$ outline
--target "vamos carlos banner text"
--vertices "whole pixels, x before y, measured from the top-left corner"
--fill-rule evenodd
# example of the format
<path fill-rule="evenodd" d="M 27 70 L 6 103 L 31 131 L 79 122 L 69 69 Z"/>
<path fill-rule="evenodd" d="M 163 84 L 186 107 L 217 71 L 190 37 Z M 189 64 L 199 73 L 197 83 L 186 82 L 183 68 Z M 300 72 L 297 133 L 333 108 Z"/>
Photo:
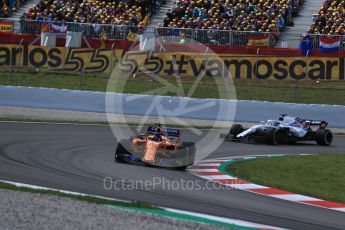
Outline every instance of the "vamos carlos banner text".
<path fill-rule="evenodd" d="M 115 54 L 112 50 L 100 49 L 79 49 L 60 47 L 51 47 L 10 45 L 0 45 L 0 68 L 19 67 L 44 68 L 71 71 L 79 71 L 83 70 L 89 72 L 105 72 L 110 73 L 115 59 Z M 118 57 L 122 56 L 119 52 Z"/>
<path fill-rule="evenodd" d="M 110 73 L 115 66 L 115 61 L 119 60 L 119 67 L 124 73 L 131 74 L 137 73 L 144 69 L 161 76 L 174 76 L 177 74 L 183 77 L 198 77 L 203 75 L 211 77 L 228 76 L 237 79 L 286 80 L 344 80 L 345 70 L 345 62 L 344 58 L 321 57 L 280 57 L 225 55 L 217 56 L 214 54 L 169 52 L 135 51 L 129 51 L 124 53 L 123 50 L 89 49 L 76 49 L 60 47 L 21 46 L 16 45 L 0 45 L 0 68 L 18 67 L 45 68 L 72 71 L 79 71 L 84 70 L 88 72 L 99 72 Z"/>
<path fill-rule="evenodd" d="M 188 53 L 169 52 L 165 53 L 145 52 L 131 52 L 125 53 L 120 63 L 122 72 L 133 74 L 139 72 L 141 68 L 162 76 L 167 75 L 191 76 L 196 77 L 204 75 L 209 77 L 228 76 L 237 79 L 286 80 L 344 80 L 345 62 L 344 58 L 314 57 L 284 57 L 250 56 L 223 55 L 219 56 L 214 54 L 208 55 L 197 53 Z"/>

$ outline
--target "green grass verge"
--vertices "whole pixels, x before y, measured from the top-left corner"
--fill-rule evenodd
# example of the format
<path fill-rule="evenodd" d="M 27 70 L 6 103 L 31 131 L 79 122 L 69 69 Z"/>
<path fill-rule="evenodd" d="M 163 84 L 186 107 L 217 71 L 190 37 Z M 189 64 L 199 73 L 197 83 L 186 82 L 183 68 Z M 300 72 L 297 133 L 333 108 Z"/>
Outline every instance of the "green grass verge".
<path fill-rule="evenodd" d="M 320 81 L 319 83 L 311 81 L 301 81 L 297 82 L 289 81 L 259 80 L 235 80 L 236 93 L 237 99 L 246 100 L 272 101 L 279 102 L 305 103 L 324 104 L 332 104 L 345 105 L 345 82 L 339 82 Z M 82 79 L 80 74 L 76 73 L 65 73 L 63 72 L 57 73 L 29 70 L 17 72 L 14 71 L 11 79 L 9 72 L 0 72 L 0 85 L 6 85 L 25 86 L 55 88 L 95 91 L 99 91 L 103 92 L 107 90 L 109 76 L 100 74 L 83 74 Z M 178 95 L 174 92 L 164 91 L 162 89 L 165 85 L 139 73 L 135 79 L 129 78 L 124 87 L 119 87 L 114 89 L 115 92 L 140 94 L 153 94 L 147 92 L 156 88 L 158 90 L 153 95 L 182 96 L 187 94 L 191 88 L 195 78 L 182 78 L 183 90 Z M 204 79 L 196 88 L 195 93 L 190 97 L 201 98 L 217 98 L 221 97 L 218 92 L 217 84 L 211 79 Z M 170 75 L 163 78 L 173 85 L 178 86 L 176 79 Z M 220 85 L 221 90 L 225 85 Z"/>
<path fill-rule="evenodd" d="M 270 187 L 277 188 L 300 194 L 302 194 L 331 201 L 345 203 L 345 154 L 320 154 L 322 155 L 304 156 L 293 156 L 273 157 L 261 158 L 253 160 L 236 162 L 228 166 L 227 170 L 228 172 L 248 181 Z"/>
<path fill-rule="evenodd" d="M 80 90 L 78 89 L 93 91 L 105 91 L 108 80 L 108 77 L 104 75 L 95 75 L 87 74 L 82 78 L 82 82 L 80 82 L 81 78 L 80 74 L 76 73 L 70 73 L 58 72 L 54 73 L 41 71 L 37 72 L 33 70 L 28 70 L 24 72 L 13 72 L 12 79 L 9 72 L 0 72 L 0 85 L 28 86 L 35 87 L 57 88 L 62 89 L 69 89 Z"/>
<path fill-rule="evenodd" d="M 111 205 L 126 207 L 140 208 L 149 209 L 154 209 L 161 210 L 160 208 L 147 203 L 141 201 L 125 202 L 124 202 L 113 200 L 98 198 L 98 197 L 78 195 L 68 194 L 61 192 L 52 190 L 38 189 L 29 188 L 23 187 L 19 187 L 12 184 L 0 182 L 0 189 L 5 189 L 23 192 L 26 192 L 42 194 L 53 195 L 61 197 L 69 198 L 86 202 L 98 204 Z"/>

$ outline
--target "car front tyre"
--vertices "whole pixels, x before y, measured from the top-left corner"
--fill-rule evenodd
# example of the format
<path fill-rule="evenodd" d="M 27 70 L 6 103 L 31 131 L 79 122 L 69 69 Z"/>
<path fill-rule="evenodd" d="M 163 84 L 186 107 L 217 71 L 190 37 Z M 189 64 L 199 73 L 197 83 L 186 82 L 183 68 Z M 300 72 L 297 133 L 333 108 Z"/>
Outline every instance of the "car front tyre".
<path fill-rule="evenodd" d="M 274 145 L 278 144 L 278 132 L 279 130 L 275 128 L 269 128 L 266 130 L 265 139 L 265 143 L 269 145 Z"/>
<path fill-rule="evenodd" d="M 234 138 L 235 137 L 239 134 L 244 131 L 244 129 L 242 125 L 238 124 L 233 124 L 230 130 L 230 136 L 231 134 Z"/>
<path fill-rule="evenodd" d="M 114 158 L 115 162 L 119 163 L 120 162 L 121 162 L 118 154 L 115 152 L 115 154 Z"/>
<path fill-rule="evenodd" d="M 114 157 L 115 162 L 122 162 L 121 159 L 121 155 L 128 154 L 129 154 L 129 153 L 125 147 L 124 147 L 122 143 L 126 142 L 124 141 L 119 141 L 117 144 Z"/>

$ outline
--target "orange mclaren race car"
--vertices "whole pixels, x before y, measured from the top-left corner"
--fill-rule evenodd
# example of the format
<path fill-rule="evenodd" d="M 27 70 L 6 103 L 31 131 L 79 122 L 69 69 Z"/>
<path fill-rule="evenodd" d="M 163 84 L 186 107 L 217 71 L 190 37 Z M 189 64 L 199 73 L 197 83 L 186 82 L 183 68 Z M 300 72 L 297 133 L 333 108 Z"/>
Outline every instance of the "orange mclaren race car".
<path fill-rule="evenodd" d="M 115 153 L 115 161 L 117 162 L 132 163 L 142 165 L 150 165 L 180 169 L 184 169 L 188 166 L 194 164 L 195 154 L 195 147 L 194 143 L 188 142 L 181 142 L 180 135 L 180 130 L 169 128 L 163 128 L 159 126 L 157 127 L 148 127 L 147 133 L 131 137 L 129 140 L 123 140 L 118 142 Z"/>

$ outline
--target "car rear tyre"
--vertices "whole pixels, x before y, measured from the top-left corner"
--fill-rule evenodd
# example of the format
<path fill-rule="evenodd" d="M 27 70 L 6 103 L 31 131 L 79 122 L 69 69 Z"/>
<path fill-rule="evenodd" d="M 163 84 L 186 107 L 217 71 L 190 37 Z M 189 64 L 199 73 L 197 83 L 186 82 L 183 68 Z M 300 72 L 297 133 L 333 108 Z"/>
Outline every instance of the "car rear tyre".
<path fill-rule="evenodd" d="M 122 162 L 121 159 L 121 155 L 125 154 L 129 154 L 129 153 L 125 147 L 120 143 L 122 142 L 118 142 L 117 145 L 115 152 L 114 158 L 115 162 Z"/>
<path fill-rule="evenodd" d="M 187 169 L 187 166 L 182 166 L 174 168 L 177 170 L 184 171 Z"/>
<path fill-rule="evenodd" d="M 278 132 L 279 134 L 279 130 L 275 128 L 268 128 L 266 131 L 265 139 L 265 143 L 270 145 L 274 145 L 278 144 L 279 137 Z"/>
<path fill-rule="evenodd" d="M 234 138 L 235 137 L 239 134 L 244 131 L 244 129 L 242 125 L 238 124 L 233 124 L 230 130 L 230 136 L 231 134 Z"/>
<path fill-rule="evenodd" d="M 332 143 L 333 139 L 333 135 L 331 131 L 327 129 L 318 129 L 316 132 L 316 141 L 318 145 L 327 146 L 328 146 Z"/>

